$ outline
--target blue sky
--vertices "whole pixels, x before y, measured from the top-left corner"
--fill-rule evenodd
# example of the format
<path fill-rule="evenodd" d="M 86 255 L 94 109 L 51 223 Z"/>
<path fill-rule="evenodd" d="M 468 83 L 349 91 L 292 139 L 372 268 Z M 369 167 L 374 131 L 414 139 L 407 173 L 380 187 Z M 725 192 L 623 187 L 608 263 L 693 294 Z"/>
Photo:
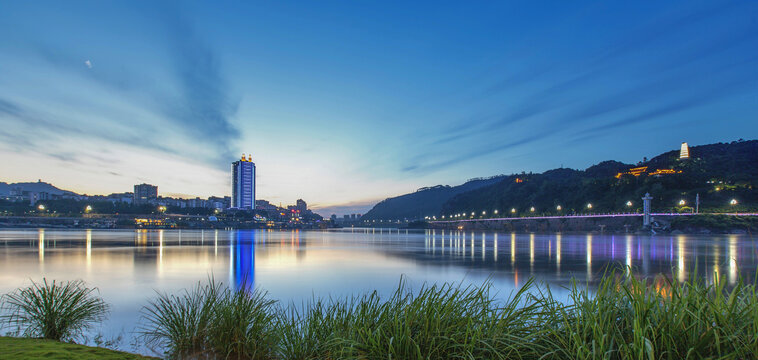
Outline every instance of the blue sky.
<path fill-rule="evenodd" d="M 607 158 L 629 162 L 677 148 L 681 141 L 698 144 L 756 138 L 758 131 L 758 1 L 585 2 L 581 1 L 439 2 L 222 2 L 8 1 L 0 5 L 0 182 L 42 180 L 74 191 L 93 194 L 130 191 L 133 184 L 145 181 L 158 185 L 162 195 L 194 196 L 229 195 L 229 163 L 244 153 L 251 153 L 258 168 L 258 197 L 287 204 L 301 197 L 325 214 L 364 211 L 380 199 L 436 184 L 459 184 L 472 177 L 564 167 L 583 168 Z"/>

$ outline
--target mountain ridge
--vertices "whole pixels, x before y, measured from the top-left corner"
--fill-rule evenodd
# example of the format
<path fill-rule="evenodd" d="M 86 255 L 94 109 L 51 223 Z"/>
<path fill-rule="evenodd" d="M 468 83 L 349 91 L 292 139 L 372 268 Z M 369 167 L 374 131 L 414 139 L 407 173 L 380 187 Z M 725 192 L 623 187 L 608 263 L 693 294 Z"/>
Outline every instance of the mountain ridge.
<path fill-rule="evenodd" d="M 549 169 L 541 173 L 526 173 L 495 176 L 488 182 L 465 187 L 468 182 L 441 193 L 439 189 L 445 185 L 419 189 L 415 192 L 385 199 L 364 215 L 363 220 L 387 220 L 422 219 L 427 216 L 451 216 L 474 212 L 478 217 L 483 212 L 498 210 L 502 213 L 511 213 L 515 215 L 532 213 L 551 214 L 588 211 L 630 211 L 637 210 L 641 196 L 649 192 L 655 197 L 657 206 L 675 207 L 678 198 L 703 199 L 703 205 L 717 207 L 728 201 L 727 197 L 740 197 L 745 204 L 758 203 L 758 197 L 753 190 L 758 180 L 758 140 L 741 140 L 728 143 L 715 143 L 689 147 L 691 159 L 679 160 L 679 150 L 668 151 L 636 164 L 628 164 L 613 160 L 602 161 L 583 170 L 564 168 Z M 628 172 L 637 167 L 637 176 Z M 718 182 L 724 183 L 721 189 L 717 186 Z"/>

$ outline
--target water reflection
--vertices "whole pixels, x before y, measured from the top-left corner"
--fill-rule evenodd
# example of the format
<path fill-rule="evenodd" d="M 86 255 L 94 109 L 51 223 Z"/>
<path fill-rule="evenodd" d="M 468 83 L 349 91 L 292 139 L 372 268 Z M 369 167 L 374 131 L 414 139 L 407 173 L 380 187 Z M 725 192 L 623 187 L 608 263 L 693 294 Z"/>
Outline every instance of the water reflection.
<path fill-rule="evenodd" d="M 237 232 L 234 243 L 230 248 L 230 256 L 233 260 L 230 264 L 230 268 L 233 269 L 230 274 L 230 278 L 237 288 L 242 287 L 253 288 L 255 279 L 255 232 Z"/>
<path fill-rule="evenodd" d="M 343 231 L 309 232 L 290 231 L 156 230 L 117 231 L 36 229 L 32 230 L 0 230 L 0 293 L 6 293 L 17 287 L 45 277 L 64 280 L 81 279 L 99 288 L 100 292 L 113 307 L 112 320 L 116 330 L 132 331 L 137 320 L 140 307 L 157 291 L 174 292 L 190 287 L 213 276 L 216 280 L 238 286 L 259 286 L 269 291 L 272 297 L 287 302 L 299 303 L 315 296 L 345 296 L 376 289 L 385 295 L 396 288 L 401 275 L 406 275 L 411 285 L 419 286 L 423 282 L 462 282 L 479 284 L 489 278 L 501 296 L 505 296 L 532 276 L 551 285 L 569 285 L 571 279 L 594 286 L 604 271 L 611 267 L 619 268 L 632 267 L 635 276 L 653 276 L 662 273 L 677 281 L 719 273 L 733 286 L 741 278 L 753 282 L 758 261 L 753 240 L 748 235 L 696 236 L 684 235 L 670 236 L 530 234 L 422 230 L 418 232 L 381 229 L 351 229 Z"/>

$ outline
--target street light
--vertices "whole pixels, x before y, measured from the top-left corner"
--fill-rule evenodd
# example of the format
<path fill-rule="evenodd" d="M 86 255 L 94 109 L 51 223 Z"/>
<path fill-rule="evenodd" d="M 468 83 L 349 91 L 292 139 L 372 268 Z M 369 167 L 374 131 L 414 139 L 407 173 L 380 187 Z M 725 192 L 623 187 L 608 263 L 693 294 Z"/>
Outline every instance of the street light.
<path fill-rule="evenodd" d="M 559 211 L 563 210 L 562 209 L 561 205 L 557 205 L 556 209 Z"/>
<path fill-rule="evenodd" d="M 627 207 L 631 207 L 633 205 L 632 201 L 627 201 L 626 205 Z"/>
<path fill-rule="evenodd" d="M 530 212 L 534 212 L 535 210 L 534 206 L 533 208 L 532 206 L 530 209 Z"/>
<path fill-rule="evenodd" d="M 91 205 L 87 205 L 85 209 L 85 213 L 88 213 L 92 211 L 92 209 Z"/>
<path fill-rule="evenodd" d="M 166 206 L 162 205 L 158 207 L 158 209 L 161 213 L 165 213 L 166 209 Z"/>
<path fill-rule="evenodd" d="M 511 211 L 511 213 L 516 213 L 516 209 L 514 208 L 512 208 Z"/>
<path fill-rule="evenodd" d="M 486 211 L 482 211 L 482 215 L 486 215 Z"/>
<path fill-rule="evenodd" d="M 739 202 L 735 199 L 733 199 L 730 201 L 730 205 L 737 205 L 738 203 Z"/>
<path fill-rule="evenodd" d="M 498 210 L 494 210 L 494 214 L 498 214 Z"/>
<path fill-rule="evenodd" d="M 593 207 L 591 203 L 588 203 L 587 206 L 588 209 L 592 209 L 592 207 Z"/>
<path fill-rule="evenodd" d="M 40 204 L 38 207 L 38 208 L 40 211 L 44 211 L 46 208 L 44 204 Z"/>
<path fill-rule="evenodd" d="M 682 206 L 686 205 L 686 201 L 683 199 L 682 198 L 679 202 L 679 205 Z"/>

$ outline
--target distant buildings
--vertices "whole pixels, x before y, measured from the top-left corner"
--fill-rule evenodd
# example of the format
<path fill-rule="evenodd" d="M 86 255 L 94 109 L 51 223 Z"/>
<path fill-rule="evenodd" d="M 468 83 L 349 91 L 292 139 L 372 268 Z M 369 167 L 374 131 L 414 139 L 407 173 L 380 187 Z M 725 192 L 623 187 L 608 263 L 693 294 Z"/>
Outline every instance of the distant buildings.
<path fill-rule="evenodd" d="M 232 163 L 232 195 L 231 208 L 255 210 L 255 165 L 252 161 L 251 156 L 246 157 L 244 153 L 241 159 Z"/>
<path fill-rule="evenodd" d="M 305 201 L 301 199 L 299 199 L 296 201 L 296 205 L 295 207 L 299 212 L 304 213 L 307 209 L 307 205 Z"/>
<path fill-rule="evenodd" d="M 158 190 L 157 186 L 152 185 L 144 183 L 138 185 L 134 185 L 133 202 L 135 204 L 144 204 L 153 202 L 157 199 L 158 195 Z"/>
<path fill-rule="evenodd" d="M 340 218 L 339 219 L 336 215 L 332 215 L 331 220 L 336 224 L 343 226 L 358 225 L 359 221 L 361 220 L 362 214 L 345 214 Z"/>

